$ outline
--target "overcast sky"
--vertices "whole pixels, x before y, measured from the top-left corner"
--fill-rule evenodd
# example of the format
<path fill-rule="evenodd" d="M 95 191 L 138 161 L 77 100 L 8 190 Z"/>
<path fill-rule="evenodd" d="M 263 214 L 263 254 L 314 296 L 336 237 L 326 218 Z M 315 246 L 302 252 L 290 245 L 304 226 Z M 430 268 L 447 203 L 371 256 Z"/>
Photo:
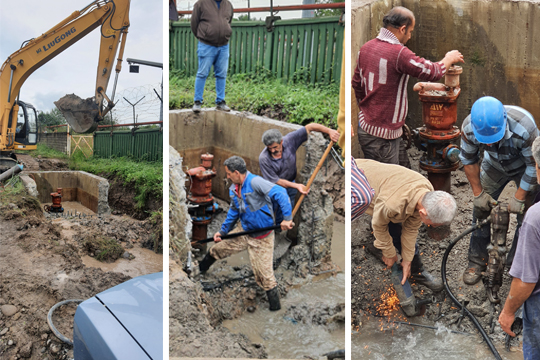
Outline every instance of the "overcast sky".
<path fill-rule="evenodd" d="M 74 93 L 84 99 L 94 95 L 100 37 L 99 27 L 34 72 L 23 85 L 20 98 L 34 105 L 40 111 L 50 111 L 56 106 L 52 103 L 66 94 Z M 130 94 L 134 97 L 128 100 L 134 103 L 147 93 L 145 100 L 153 96 L 153 87 L 160 92 L 159 85 L 162 79 L 162 70 L 154 67 L 141 66 L 138 74 L 129 73 L 129 66 L 125 60 L 131 58 L 147 60 L 157 62 L 163 62 L 163 1 L 132 0 L 130 10 L 130 23 L 124 55 L 124 61 L 118 82 L 116 100 L 120 100 L 119 95 Z M 33 0 L 15 1 L 0 0 L 1 7 L 0 18 L 0 58 L 3 63 L 26 40 L 37 37 L 48 30 L 75 11 L 80 10 L 89 4 L 90 0 Z M 115 75 L 111 74 L 107 95 L 111 96 Z M 127 104 L 130 114 L 132 107 Z"/>

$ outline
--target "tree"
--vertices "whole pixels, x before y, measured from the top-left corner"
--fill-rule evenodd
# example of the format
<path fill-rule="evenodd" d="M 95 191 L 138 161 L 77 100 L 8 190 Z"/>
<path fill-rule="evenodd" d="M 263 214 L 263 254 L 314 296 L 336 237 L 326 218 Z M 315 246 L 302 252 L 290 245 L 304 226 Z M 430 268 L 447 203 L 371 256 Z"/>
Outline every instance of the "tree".
<path fill-rule="evenodd" d="M 332 16 L 341 16 L 344 11 L 344 9 L 317 9 L 319 10 L 315 10 L 315 17 Z M 346 2 L 343 0 L 317 0 L 316 3 L 319 4 L 324 4 L 337 3 Z"/>
<path fill-rule="evenodd" d="M 66 121 L 61 112 L 56 108 L 55 108 L 49 112 L 46 112 L 40 111 L 38 115 L 38 120 L 41 127 L 49 126 L 66 124 Z"/>

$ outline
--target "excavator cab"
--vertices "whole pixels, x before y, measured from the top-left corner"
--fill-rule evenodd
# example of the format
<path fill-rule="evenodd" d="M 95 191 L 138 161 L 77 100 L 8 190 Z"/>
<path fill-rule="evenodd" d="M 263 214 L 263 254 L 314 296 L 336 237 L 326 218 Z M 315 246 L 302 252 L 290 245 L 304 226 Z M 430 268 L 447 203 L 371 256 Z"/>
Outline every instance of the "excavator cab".
<path fill-rule="evenodd" d="M 15 120 L 13 117 L 16 111 L 16 122 L 17 120 L 16 128 L 14 149 L 35 150 L 37 141 L 37 114 L 36 109 L 32 105 L 19 100 L 18 100 L 13 107 L 10 116 L 10 123 Z"/>

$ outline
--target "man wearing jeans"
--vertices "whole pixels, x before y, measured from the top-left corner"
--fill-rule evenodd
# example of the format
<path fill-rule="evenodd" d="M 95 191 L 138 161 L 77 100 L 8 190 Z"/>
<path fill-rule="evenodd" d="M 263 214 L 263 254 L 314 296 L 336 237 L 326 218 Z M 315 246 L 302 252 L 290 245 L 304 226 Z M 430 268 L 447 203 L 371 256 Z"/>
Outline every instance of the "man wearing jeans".
<path fill-rule="evenodd" d="M 196 38 L 199 40 L 197 53 L 198 57 L 198 71 L 196 77 L 195 86 L 194 105 L 192 109 L 195 113 L 200 112 L 203 99 L 204 86 L 212 65 L 214 66 L 214 72 L 216 80 L 216 106 L 217 110 L 230 111 L 225 101 L 225 89 L 227 72 L 229 60 L 229 47 L 228 43 L 232 32 L 230 25 L 233 17 L 233 8 L 231 4 L 228 0 L 199 0 L 194 6 L 191 19 L 191 29 Z"/>
<path fill-rule="evenodd" d="M 540 202 L 529 208 L 524 218 L 519 235 L 519 240 L 512 266 L 509 273 L 513 278 L 509 294 L 499 317 L 499 322 L 503 330 L 512 337 L 516 335 L 511 329 L 515 316 L 516 311 L 523 305 L 523 355 L 525 360 L 540 359 L 540 353 L 540 304 Z M 540 175 L 540 138 L 536 138 L 532 145 L 532 154 L 536 163 L 534 168 L 538 179 Z"/>

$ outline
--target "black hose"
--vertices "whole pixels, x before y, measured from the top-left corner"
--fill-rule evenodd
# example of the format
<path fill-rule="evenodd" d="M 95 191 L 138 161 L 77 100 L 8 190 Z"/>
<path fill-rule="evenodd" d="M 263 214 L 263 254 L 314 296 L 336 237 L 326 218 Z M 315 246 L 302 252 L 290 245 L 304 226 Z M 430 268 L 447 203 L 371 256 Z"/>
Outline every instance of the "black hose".
<path fill-rule="evenodd" d="M 450 290 L 446 276 L 446 264 L 449 255 L 452 249 L 456 244 L 460 240 L 468 234 L 477 229 L 487 224 L 491 221 L 491 216 L 490 216 L 480 223 L 472 226 L 463 232 L 450 243 L 447 248 L 444 254 L 442 263 L 441 268 L 441 274 L 443 283 L 446 290 L 453 302 L 463 311 L 467 314 L 473 323 L 478 329 L 493 354 L 497 360 L 503 360 L 487 334 L 473 314 L 464 306 L 463 306 Z"/>
<path fill-rule="evenodd" d="M 69 339 L 60 333 L 55 327 L 52 321 L 52 315 L 54 311 L 54 310 L 63 305 L 73 302 L 79 304 L 85 300 L 77 299 L 72 299 L 70 300 L 66 300 L 58 303 L 53 306 L 49 311 L 47 317 L 47 321 L 49 326 L 51 330 L 57 338 L 70 345 L 73 346 L 73 342 Z"/>

